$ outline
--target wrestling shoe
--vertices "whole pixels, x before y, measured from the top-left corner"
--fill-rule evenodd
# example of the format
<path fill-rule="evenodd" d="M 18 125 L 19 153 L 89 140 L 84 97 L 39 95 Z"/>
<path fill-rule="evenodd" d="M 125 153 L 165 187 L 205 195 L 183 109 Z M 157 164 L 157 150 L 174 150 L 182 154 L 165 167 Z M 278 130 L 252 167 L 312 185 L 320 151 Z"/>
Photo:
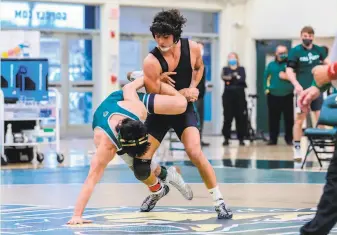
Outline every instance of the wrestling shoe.
<path fill-rule="evenodd" d="M 192 200 L 193 198 L 193 192 L 190 186 L 184 182 L 183 178 L 182 178 L 181 174 L 178 173 L 176 167 L 172 166 L 168 168 L 167 172 L 167 176 L 165 180 L 165 183 L 169 183 L 173 186 L 182 194 L 184 198 L 188 200 Z"/>
<path fill-rule="evenodd" d="M 300 147 L 294 147 L 294 162 L 301 162 L 302 160 L 302 155 Z"/>
<path fill-rule="evenodd" d="M 143 77 L 143 71 L 134 71 L 132 72 L 128 72 L 127 75 L 127 79 L 131 82 L 132 82 L 138 78 Z"/>
<path fill-rule="evenodd" d="M 228 208 L 226 206 L 224 202 L 223 202 L 217 206 L 215 206 L 215 210 L 218 214 L 218 219 L 231 219 L 233 215 L 232 211 Z"/>
<path fill-rule="evenodd" d="M 168 194 L 169 190 L 169 188 L 168 186 L 164 184 L 163 187 L 163 189 L 158 193 L 154 193 L 149 195 L 143 202 L 140 209 L 141 212 L 148 212 L 152 210 L 155 206 L 158 201 L 163 197 Z"/>

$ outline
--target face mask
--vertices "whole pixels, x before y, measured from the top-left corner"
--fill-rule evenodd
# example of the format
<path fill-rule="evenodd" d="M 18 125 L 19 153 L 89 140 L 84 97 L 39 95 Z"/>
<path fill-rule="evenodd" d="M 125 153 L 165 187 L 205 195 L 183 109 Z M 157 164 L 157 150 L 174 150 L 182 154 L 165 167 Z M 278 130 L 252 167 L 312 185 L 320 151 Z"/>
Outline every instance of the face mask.
<path fill-rule="evenodd" d="M 312 39 L 302 39 L 303 44 L 306 46 L 308 46 L 312 44 Z"/>
<path fill-rule="evenodd" d="M 201 50 L 201 56 L 205 55 L 204 54 L 204 50 L 202 48 Z"/>
<path fill-rule="evenodd" d="M 158 47 L 162 52 L 166 52 L 169 51 L 172 46 L 166 47 L 162 47 L 158 46 Z"/>
<path fill-rule="evenodd" d="M 288 56 L 285 52 L 284 54 L 280 54 L 279 56 L 280 60 L 284 61 L 285 60 L 286 60 Z"/>
<path fill-rule="evenodd" d="M 229 65 L 233 65 L 231 66 L 237 65 L 237 60 L 235 59 L 231 59 L 228 61 Z"/>

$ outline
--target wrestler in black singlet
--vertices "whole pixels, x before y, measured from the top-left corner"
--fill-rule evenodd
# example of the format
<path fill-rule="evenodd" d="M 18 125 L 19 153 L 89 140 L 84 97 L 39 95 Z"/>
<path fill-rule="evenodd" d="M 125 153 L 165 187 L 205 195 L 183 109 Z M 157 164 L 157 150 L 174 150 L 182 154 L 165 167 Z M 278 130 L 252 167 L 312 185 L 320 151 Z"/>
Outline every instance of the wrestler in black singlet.
<path fill-rule="evenodd" d="M 187 107 L 185 113 L 178 115 L 166 115 L 150 114 L 147 119 L 145 123 L 148 129 L 148 133 L 161 142 L 164 137 L 169 129 L 173 128 L 177 135 L 181 139 L 182 132 L 188 127 L 198 127 L 198 122 L 196 110 L 194 104 L 190 102 Z M 176 69 L 173 71 L 177 73 L 170 77 L 175 80 L 175 89 L 180 90 L 185 88 L 189 88 L 192 78 L 192 70 L 190 55 L 189 40 L 181 38 L 180 40 L 181 44 L 181 53 L 179 62 Z M 168 64 L 159 50 L 156 46 L 151 52 L 158 60 L 160 64 L 162 69 L 162 73 L 168 72 Z"/>

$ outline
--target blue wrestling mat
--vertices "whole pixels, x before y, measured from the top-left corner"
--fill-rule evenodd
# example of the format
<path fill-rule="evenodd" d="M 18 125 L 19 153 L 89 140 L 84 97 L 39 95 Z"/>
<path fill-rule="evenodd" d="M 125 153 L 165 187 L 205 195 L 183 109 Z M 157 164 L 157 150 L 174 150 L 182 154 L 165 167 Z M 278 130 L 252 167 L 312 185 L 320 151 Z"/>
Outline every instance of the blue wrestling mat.
<path fill-rule="evenodd" d="M 73 208 L 53 208 L 40 206 L 20 205 L 1 205 L 1 234 L 18 234 L 31 235 L 36 234 L 61 235 L 73 234 L 78 235 L 101 234 L 214 234 L 246 234 L 250 235 L 285 234 L 299 234 L 299 229 L 304 223 L 312 218 L 315 212 L 315 209 L 293 209 L 259 208 L 233 208 L 234 216 L 233 220 L 218 220 L 213 208 L 207 207 L 192 208 L 188 207 L 173 208 L 167 207 L 156 207 L 153 212 L 145 213 L 140 213 L 139 208 L 131 207 L 97 208 L 88 208 L 85 212 L 84 218 L 90 219 L 94 223 L 74 226 L 67 226 L 66 223 L 70 218 L 73 212 Z M 336 227 L 330 234 L 337 234 Z"/>

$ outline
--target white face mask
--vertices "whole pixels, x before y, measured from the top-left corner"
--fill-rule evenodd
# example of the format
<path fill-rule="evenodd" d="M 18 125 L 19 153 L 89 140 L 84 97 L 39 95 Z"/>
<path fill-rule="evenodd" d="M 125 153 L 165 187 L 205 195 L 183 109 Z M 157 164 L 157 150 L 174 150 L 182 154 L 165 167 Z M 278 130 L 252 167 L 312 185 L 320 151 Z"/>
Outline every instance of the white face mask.
<path fill-rule="evenodd" d="M 166 47 L 162 47 L 158 46 L 158 47 L 162 52 L 166 52 L 170 50 L 172 46 Z"/>

